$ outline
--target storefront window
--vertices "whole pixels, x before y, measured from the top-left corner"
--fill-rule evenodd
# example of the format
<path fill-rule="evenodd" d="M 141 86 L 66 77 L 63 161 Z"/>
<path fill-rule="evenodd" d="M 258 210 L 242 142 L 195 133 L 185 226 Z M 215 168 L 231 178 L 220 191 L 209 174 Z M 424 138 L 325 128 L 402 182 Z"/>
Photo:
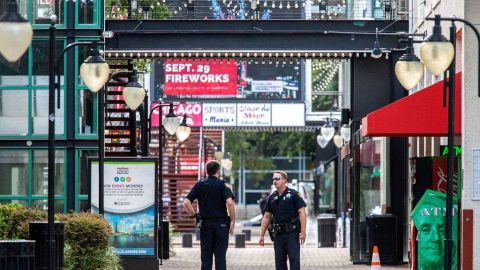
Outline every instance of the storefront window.
<path fill-rule="evenodd" d="M 334 161 L 324 164 L 324 172 L 320 176 L 318 185 L 319 199 L 319 207 L 320 213 L 334 213 L 335 207 L 335 173 L 336 167 Z"/>
<path fill-rule="evenodd" d="M 367 141 L 360 145 L 360 210 L 360 216 L 361 220 L 365 220 L 366 216 L 374 214 L 385 214 L 386 206 L 381 204 L 381 198 L 386 196 L 386 194 L 381 194 L 383 185 L 386 185 L 386 181 L 385 177 L 382 177 L 382 162 L 385 162 L 384 157 L 381 156 L 382 150 L 382 139 L 378 138 L 374 138 Z"/>
<path fill-rule="evenodd" d="M 312 67 L 312 112 L 329 111 L 338 111 L 341 104 L 339 99 L 340 95 L 339 88 L 339 72 L 340 62 L 336 60 L 313 60 L 311 65 Z"/>
<path fill-rule="evenodd" d="M 28 151 L 6 150 L 1 150 L 0 153 L 0 195 L 15 196 L 22 195 L 26 195 L 28 191 L 27 189 L 28 169 Z"/>
<path fill-rule="evenodd" d="M 10 63 L 5 60 L 0 54 L 0 86 L 19 85 L 25 86 L 29 84 L 28 77 L 28 51 L 22 55 L 18 61 L 14 63 Z"/>
<path fill-rule="evenodd" d="M 33 126 L 32 130 L 34 134 L 48 134 L 48 90 L 46 89 L 32 90 L 32 120 Z M 60 93 L 60 109 L 55 105 L 55 134 L 64 134 L 64 112 L 65 108 L 64 103 L 63 89 Z"/>
<path fill-rule="evenodd" d="M 48 200 L 44 199 L 45 200 L 34 200 L 32 203 L 32 208 L 34 208 L 46 211 L 48 210 Z M 54 204 L 56 213 L 63 213 L 64 211 L 64 201 L 62 200 L 55 200 Z"/>
<path fill-rule="evenodd" d="M 88 175 L 87 171 L 88 169 L 88 158 L 97 157 L 98 155 L 98 151 L 94 150 L 83 150 L 79 151 L 78 173 L 78 193 L 80 196 L 83 195 L 87 196 L 89 194 Z"/>
<path fill-rule="evenodd" d="M 43 85 L 48 86 L 49 84 L 48 78 L 49 74 L 49 64 L 45 64 L 49 62 L 49 40 L 34 40 L 32 43 L 32 85 Z M 60 55 L 64 47 L 64 40 L 57 40 L 55 43 L 57 55 Z M 61 61 L 60 66 L 61 83 L 63 86 L 64 80 L 63 76 L 64 72 L 64 63 L 65 62 Z"/>
<path fill-rule="evenodd" d="M 33 20 L 34 24 L 50 24 L 51 17 L 54 13 L 57 17 L 57 24 L 63 24 L 64 20 L 63 18 L 65 13 L 64 8 L 64 0 L 33 0 Z"/>
<path fill-rule="evenodd" d="M 5 135 L 24 135 L 28 133 L 28 90 L 0 90 L 0 134 Z"/>
<path fill-rule="evenodd" d="M 95 120 L 94 109 L 94 96 L 95 94 L 90 91 L 86 89 L 84 90 L 78 90 L 78 134 L 95 134 L 96 130 L 95 123 L 94 118 Z M 104 94 L 101 91 L 100 94 Z"/>
<path fill-rule="evenodd" d="M 48 151 L 44 150 L 35 150 L 33 154 L 32 191 L 33 195 L 48 195 Z M 64 151 L 56 151 L 55 156 L 55 195 L 64 195 Z M 41 201 L 38 201 L 38 205 L 42 205 Z"/>
<path fill-rule="evenodd" d="M 93 12 L 96 10 L 94 6 L 98 4 L 98 0 L 81 0 L 76 2 L 78 2 L 78 23 L 81 24 L 94 24 L 95 13 Z"/>

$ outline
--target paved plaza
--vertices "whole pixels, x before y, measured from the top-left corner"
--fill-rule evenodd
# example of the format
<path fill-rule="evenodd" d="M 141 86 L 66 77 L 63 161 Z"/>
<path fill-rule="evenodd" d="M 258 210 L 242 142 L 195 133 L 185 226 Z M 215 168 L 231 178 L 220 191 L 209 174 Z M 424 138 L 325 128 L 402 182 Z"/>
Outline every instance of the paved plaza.
<path fill-rule="evenodd" d="M 229 248 L 227 252 L 227 268 L 230 270 L 247 270 L 274 269 L 274 255 L 273 246 L 267 234 L 265 247 L 258 246 L 259 226 L 237 226 L 235 233 L 242 233 L 242 230 L 251 230 L 251 240 L 245 242 L 245 248 L 235 248 L 235 236 L 230 236 L 229 241 Z M 303 270 L 334 269 L 349 269 L 367 270 L 371 267 L 367 265 L 352 265 L 349 258 L 349 248 L 317 248 L 317 223 L 315 219 L 309 219 L 307 223 L 307 240 L 301 249 L 301 261 Z M 180 269 L 189 270 L 200 269 L 200 242 L 195 234 L 192 235 L 193 248 L 182 248 L 182 235 L 180 234 L 173 238 L 174 254 L 169 260 L 164 260 L 159 269 L 166 270 Z M 408 269 L 407 265 L 399 266 L 384 266 L 380 269 Z"/>
<path fill-rule="evenodd" d="M 367 270 L 371 267 L 367 265 L 352 265 L 349 261 L 349 250 L 345 248 L 323 248 L 303 247 L 301 250 L 302 270 L 335 269 L 349 269 Z M 273 247 L 269 246 L 263 248 L 259 247 L 234 248 L 230 246 L 227 252 L 227 268 L 231 270 L 247 270 L 274 269 L 274 258 Z M 187 248 L 175 247 L 175 255 L 168 260 L 164 260 L 160 268 L 162 270 L 175 270 L 179 269 L 188 270 L 200 269 L 200 247 Z M 391 267 L 383 266 L 382 269 L 409 269 L 406 265 Z"/>

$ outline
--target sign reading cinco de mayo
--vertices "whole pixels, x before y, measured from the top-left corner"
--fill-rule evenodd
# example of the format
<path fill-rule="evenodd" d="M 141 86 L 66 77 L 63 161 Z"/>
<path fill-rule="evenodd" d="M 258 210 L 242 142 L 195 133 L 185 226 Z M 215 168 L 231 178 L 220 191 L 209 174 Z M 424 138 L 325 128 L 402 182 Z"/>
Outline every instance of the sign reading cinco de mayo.
<path fill-rule="evenodd" d="M 237 63 L 232 59 L 212 60 L 214 59 L 168 59 L 165 64 L 164 68 L 165 74 L 165 80 L 163 94 L 169 96 L 233 96 L 237 95 Z"/>
<path fill-rule="evenodd" d="M 237 104 L 237 126 L 271 126 L 271 104 L 260 103 L 256 104 L 253 103 L 249 104 L 246 103 L 242 104 Z"/>
<path fill-rule="evenodd" d="M 187 125 L 191 127 L 193 126 L 197 127 L 202 126 L 202 105 L 199 103 L 176 103 L 174 109 L 175 114 L 179 116 L 188 115 L 187 121 Z M 158 127 L 159 109 L 160 108 L 156 108 L 151 115 L 151 126 Z M 169 112 L 169 106 L 162 106 L 162 115 L 164 119 Z M 151 102 L 150 110 L 156 107 L 158 103 Z M 168 103 L 163 103 L 164 105 L 168 105 Z"/>
<path fill-rule="evenodd" d="M 205 103 L 203 105 L 203 126 L 236 126 L 236 111 L 237 107 L 235 103 L 225 104 L 213 103 L 209 104 Z"/>
<path fill-rule="evenodd" d="M 131 256 L 156 256 L 155 237 L 156 218 L 155 193 L 155 177 L 156 165 L 155 161 L 140 160 L 138 161 L 104 161 L 104 216 L 111 226 L 112 232 L 111 241 L 115 251 L 118 255 Z M 97 212 L 99 207 L 98 196 L 99 193 L 98 186 L 99 181 L 98 172 L 99 161 L 93 161 L 90 166 L 91 184 L 91 197 L 92 211 Z"/>

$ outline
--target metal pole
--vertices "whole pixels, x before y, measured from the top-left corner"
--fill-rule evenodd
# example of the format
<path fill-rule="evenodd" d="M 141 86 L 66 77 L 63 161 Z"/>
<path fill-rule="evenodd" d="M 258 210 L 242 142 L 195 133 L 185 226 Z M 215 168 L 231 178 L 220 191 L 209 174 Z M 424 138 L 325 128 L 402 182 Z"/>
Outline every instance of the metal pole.
<path fill-rule="evenodd" d="M 105 98 L 106 92 L 108 88 L 107 84 L 105 88 L 104 86 L 104 91 L 101 91 L 98 95 L 98 143 L 99 168 L 99 180 L 98 184 L 99 192 L 98 196 L 99 208 L 99 214 L 104 216 L 104 169 L 105 147 L 105 141 L 104 137 L 105 133 L 104 129 L 105 123 Z"/>
<path fill-rule="evenodd" d="M 160 241 L 160 264 L 164 263 L 163 262 L 163 257 L 164 253 L 163 246 L 164 241 L 163 236 L 164 235 L 163 230 L 163 126 L 162 124 L 163 108 L 160 100 L 160 106 L 158 106 L 159 113 L 158 118 L 158 132 L 159 136 L 158 141 L 158 164 L 159 168 L 158 173 L 158 184 L 159 192 L 158 196 L 159 204 L 159 219 L 161 231 L 162 235 L 159 237 Z"/>
<path fill-rule="evenodd" d="M 49 120 L 48 125 L 48 248 L 49 246 L 48 255 L 48 270 L 54 270 L 55 254 L 54 222 L 54 199 L 55 169 L 55 63 L 56 55 L 55 46 L 56 36 L 55 19 L 52 18 L 49 29 L 49 100 L 48 108 L 49 112 L 48 115 Z"/>
<path fill-rule="evenodd" d="M 452 233 L 453 215 L 453 189 L 454 157 L 454 152 L 453 148 L 454 144 L 454 137 L 455 133 L 454 126 L 455 96 L 455 63 L 456 29 L 455 23 L 453 21 L 450 28 L 450 41 L 454 48 L 454 56 L 449 68 L 449 75 L 448 80 L 449 84 L 448 95 L 448 136 L 447 177 L 446 211 L 446 225 L 445 248 L 445 269 L 452 269 L 452 239 L 453 231 Z"/>

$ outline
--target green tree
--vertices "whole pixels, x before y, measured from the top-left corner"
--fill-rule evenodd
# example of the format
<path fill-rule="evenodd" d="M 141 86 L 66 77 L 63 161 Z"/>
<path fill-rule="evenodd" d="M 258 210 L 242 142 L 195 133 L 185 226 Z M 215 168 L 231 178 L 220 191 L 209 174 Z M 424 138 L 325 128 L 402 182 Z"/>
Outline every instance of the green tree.
<path fill-rule="evenodd" d="M 233 163 L 232 172 L 235 178 L 238 178 L 238 170 L 240 166 L 240 155 L 242 155 L 245 163 L 245 168 L 252 170 L 272 170 L 276 169 L 271 158 L 277 156 L 286 156 L 291 157 L 304 154 L 312 156 L 315 152 L 315 145 L 314 134 L 311 132 L 263 132 L 241 131 L 227 131 L 225 134 L 225 152 L 231 153 Z M 264 172 L 250 175 L 254 185 L 255 186 L 259 185 L 264 179 L 265 175 Z"/>

